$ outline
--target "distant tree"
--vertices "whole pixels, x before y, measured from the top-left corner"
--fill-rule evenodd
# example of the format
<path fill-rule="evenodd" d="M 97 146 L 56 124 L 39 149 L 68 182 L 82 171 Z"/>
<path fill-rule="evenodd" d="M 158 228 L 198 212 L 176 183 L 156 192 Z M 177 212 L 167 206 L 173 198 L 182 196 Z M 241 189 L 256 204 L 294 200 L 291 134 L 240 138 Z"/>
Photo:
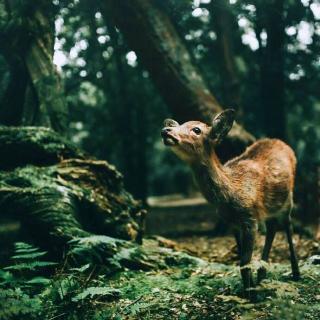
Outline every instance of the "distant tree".
<path fill-rule="evenodd" d="M 223 99 L 226 106 L 231 106 L 237 110 L 240 117 L 244 116 L 241 107 L 241 100 L 240 81 L 236 63 L 235 48 L 234 42 L 235 34 L 240 37 L 236 17 L 233 12 L 230 4 L 228 0 L 217 0 L 215 1 L 211 1 L 208 6 L 210 14 L 210 24 L 216 32 L 219 61 L 220 74 L 223 90 Z"/>
<path fill-rule="evenodd" d="M 285 89 L 285 71 L 284 67 L 285 59 L 285 34 L 284 11 L 284 0 L 273 0 L 271 1 L 259 1 L 257 4 L 257 37 L 259 42 L 260 64 L 260 77 L 261 105 L 263 110 L 264 122 L 264 129 L 267 136 L 279 138 L 286 140 L 287 133 L 286 116 Z M 266 43 L 264 46 L 261 36 L 264 31 L 266 39 Z"/>

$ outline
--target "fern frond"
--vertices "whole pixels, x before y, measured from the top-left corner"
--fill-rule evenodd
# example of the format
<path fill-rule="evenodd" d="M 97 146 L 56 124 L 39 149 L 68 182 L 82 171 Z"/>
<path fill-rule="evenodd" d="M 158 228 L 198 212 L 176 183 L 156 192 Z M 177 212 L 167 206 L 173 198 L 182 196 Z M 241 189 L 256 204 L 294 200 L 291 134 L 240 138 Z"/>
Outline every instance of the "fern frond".
<path fill-rule="evenodd" d="M 29 253 L 36 252 L 40 249 L 36 247 L 31 247 L 33 248 L 25 248 L 19 249 L 15 249 L 15 253 Z"/>
<path fill-rule="evenodd" d="M 32 261 L 34 262 L 20 263 L 10 266 L 4 268 L 4 270 L 34 270 L 38 268 L 46 267 L 56 265 L 58 264 L 54 262 L 44 261 Z"/>
<path fill-rule="evenodd" d="M 43 251 L 39 252 L 27 253 L 23 253 L 16 255 L 15 255 L 10 258 L 16 260 L 23 259 L 33 259 L 46 255 L 47 253 L 46 251 Z"/>
<path fill-rule="evenodd" d="M 24 282 L 28 284 L 33 284 L 46 285 L 50 283 L 51 282 L 50 279 L 43 277 L 35 277 L 30 280 Z"/>

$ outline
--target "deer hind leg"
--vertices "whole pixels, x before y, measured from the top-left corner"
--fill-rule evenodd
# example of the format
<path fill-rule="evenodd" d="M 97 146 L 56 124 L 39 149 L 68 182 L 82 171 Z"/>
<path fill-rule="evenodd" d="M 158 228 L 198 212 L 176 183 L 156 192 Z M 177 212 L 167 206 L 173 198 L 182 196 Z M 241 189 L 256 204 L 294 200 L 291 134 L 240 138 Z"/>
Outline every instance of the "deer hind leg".
<path fill-rule="evenodd" d="M 293 229 L 291 219 L 290 214 L 289 214 L 286 219 L 285 226 L 285 231 L 286 233 L 289 246 L 290 254 L 290 259 L 292 271 L 292 275 L 294 280 L 299 280 L 300 278 L 300 274 L 297 257 L 295 251 L 292 238 L 293 233 Z"/>
<path fill-rule="evenodd" d="M 266 236 L 261 258 L 263 261 L 268 262 L 270 252 L 272 245 L 276 232 L 276 221 L 275 219 L 271 219 L 266 221 Z M 257 279 L 257 280 L 259 284 L 262 280 L 266 278 L 266 268 L 262 265 L 258 270 Z"/>
<path fill-rule="evenodd" d="M 235 241 L 236 239 L 237 250 L 238 256 L 239 258 L 241 257 L 242 247 L 241 249 L 242 244 L 242 240 L 241 231 L 239 230 L 235 230 L 237 231 L 234 231 Z"/>
<path fill-rule="evenodd" d="M 246 298 L 251 299 L 251 295 L 250 288 L 254 287 L 253 279 L 251 269 L 249 265 L 251 261 L 254 247 L 255 237 L 255 223 L 249 223 L 242 226 L 241 233 L 241 245 L 240 266 L 240 270 L 242 278 L 245 295 Z"/>

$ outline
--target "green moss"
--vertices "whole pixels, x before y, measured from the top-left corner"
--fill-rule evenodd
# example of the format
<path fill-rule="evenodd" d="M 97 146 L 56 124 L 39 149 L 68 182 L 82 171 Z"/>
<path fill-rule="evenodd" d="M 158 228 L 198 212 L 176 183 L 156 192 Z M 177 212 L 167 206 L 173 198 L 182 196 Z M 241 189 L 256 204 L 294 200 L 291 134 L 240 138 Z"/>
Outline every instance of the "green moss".
<path fill-rule="evenodd" d="M 214 319 L 252 319 L 275 320 L 281 319 L 300 320 L 304 319 L 315 320 L 320 318 L 320 289 L 318 285 L 320 278 L 320 272 L 317 266 L 305 262 L 301 267 L 303 278 L 298 282 L 291 281 L 290 274 L 290 266 L 286 264 L 270 264 L 268 279 L 256 288 L 258 302 L 253 303 L 241 297 L 242 287 L 238 266 L 212 263 L 190 257 L 186 261 L 187 255 L 157 246 L 155 241 L 147 241 L 145 246 L 139 247 L 132 244 L 128 247 L 131 255 L 135 247 L 140 253 L 139 258 L 150 255 L 160 263 L 147 271 L 139 269 L 127 269 L 119 268 L 112 271 L 106 267 L 87 264 L 82 267 L 67 269 L 63 267 L 58 269 L 45 286 L 39 285 L 39 281 L 31 281 L 25 276 L 25 282 L 17 281 L 12 275 L 8 276 L 8 272 L 0 273 L 5 282 L 0 283 L 0 287 L 7 283 L 8 294 L 12 293 L 11 283 L 20 290 L 20 294 L 28 306 L 28 300 L 37 301 L 36 315 L 30 313 L 30 318 L 52 319 L 62 313 L 65 320 L 96 319 L 147 319 L 197 319 L 201 320 Z M 166 265 L 164 256 L 180 256 L 184 259 L 177 259 L 174 266 Z M 117 246 L 128 242 L 122 241 L 116 245 L 110 237 L 105 239 L 115 251 Z M 38 275 L 33 273 L 34 279 L 38 279 Z"/>

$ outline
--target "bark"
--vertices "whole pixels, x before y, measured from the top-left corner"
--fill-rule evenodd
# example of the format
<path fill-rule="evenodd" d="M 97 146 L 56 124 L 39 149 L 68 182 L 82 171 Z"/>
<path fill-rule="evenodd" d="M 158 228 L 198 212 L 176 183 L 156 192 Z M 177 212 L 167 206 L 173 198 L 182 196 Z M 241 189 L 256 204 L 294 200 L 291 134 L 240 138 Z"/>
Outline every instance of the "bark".
<path fill-rule="evenodd" d="M 85 155 L 52 131 L 44 128 L 21 127 L 16 128 L 0 127 L 0 149 L 4 160 L 1 164 L 0 179 L 0 211 L 2 215 L 16 216 L 22 221 L 22 225 L 37 243 L 44 244 L 57 248 L 61 251 L 67 242 L 76 238 L 89 236 L 93 234 L 101 234 L 131 240 L 141 237 L 139 223 L 143 214 L 141 204 L 133 199 L 123 188 L 122 176 L 115 168 L 104 161 L 99 161 Z M 14 153 L 16 158 L 11 158 Z"/>
<path fill-rule="evenodd" d="M 55 130 L 61 132 L 65 129 L 66 125 L 67 110 L 59 77 L 53 63 L 54 20 L 53 9 L 51 5 L 44 2 L 37 3 L 37 5 L 22 2 L 8 1 L 0 1 L 0 6 L 3 10 L 0 19 L 0 51 L 4 56 L 10 66 L 11 74 L 11 81 L 8 87 L 5 95 L 0 104 L 1 109 L 0 116 L 0 120 L 2 124 L 11 125 L 41 125 L 53 128 Z"/>
<path fill-rule="evenodd" d="M 122 43 L 121 35 L 116 30 L 114 26 L 110 25 L 107 20 L 108 29 L 111 37 L 112 46 L 114 49 L 114 54 L 117 83 L 116 98 L 118 107 L 117 109 L 116 118 L 119 128 L 121 128 L 121 133 L 123 137 L 120 146 L 121 158 L 123 162 L 123 167 L 121 171 L 125 174 L 126 186 L 128 190 L 145 203 L 147 196 L 147 166 L 146 159 L 147 137 L 146 127 L 148 126 L 146 116 L 147 111 L 144 106 L 138 105 L 134 98 L 132 99 L 128 91 L 128 77 L 126 73 L 125 62 L 126 47 Z"/>
<path fill-rule="evenodd" d="M 286 122 L 285 99 L 284 66 L 284 38 L 285 34 L 284 15 L 284 0 L 272 0 L 274 1 L 261 2 L 257 8 L 258 19 L 259 23 L 258 30 L 265 30 L 267 34 L 267 42 L 264 48 L 260 40 L 261 74 L 261 99 L 262 109 L 264 110 L 265 132 L 267 136 L 279 138 L 285 140 L 286 138 Z"/>
<path fill-rule="evenodd" d="M 221 72 L 220 72 L 223 88 L 223 97 L 225 105 L 235 108 L 238 112 L 238 116 L 242 117 L 241 106 L 241 102 L 240 83 L 236 65 L 235 54 L 233 44 L 233 38 L 235 33 L 237 33 L 237 22 L 231 11 L 230 5 L 227 0 L 210 1 L 209 7 L 211 19 L 211 24 L 217 35 L 217 41 L 220 59 Z"/>
<path fill-rule="evenodd" d="M 0 115 L 1 123 L 5 125 L 18 125 L 22 122 L 23 106 L 25 100 L 26 90 L 28 82 L 28 74 L 26 69 L 23 64 L 20 63 L 20 61 L 16 61 L 10 64 L 10 75 L 9 82 L 2 97 L 0 107 Z"/>
<path fill-rule="evenodd" d="M 174 116 L 178 121 L 199 120 L 210 123 L 214 113 L 221 111 L 221 107 L 215 98 L 210 92 L 205 82 L 198 69 L 193 63 L 190 55 L 185 45 L 178 34 L 169 18 L 164 11 L 151 0 L 118 1 L 114 0 L 107 0 L 104 2 L 106 11 L 123 33 L 132 49 L 137 53 L 138 57 L 149 72 L 154 82 L 166 103 L 170 108 Z M 227 142 L 231 142 L 224 151 L 230 155 L 230 151 L 241 150 L 255 139 L 239 125 L 235 125 L 234 129 L 231 133 Z"/>

